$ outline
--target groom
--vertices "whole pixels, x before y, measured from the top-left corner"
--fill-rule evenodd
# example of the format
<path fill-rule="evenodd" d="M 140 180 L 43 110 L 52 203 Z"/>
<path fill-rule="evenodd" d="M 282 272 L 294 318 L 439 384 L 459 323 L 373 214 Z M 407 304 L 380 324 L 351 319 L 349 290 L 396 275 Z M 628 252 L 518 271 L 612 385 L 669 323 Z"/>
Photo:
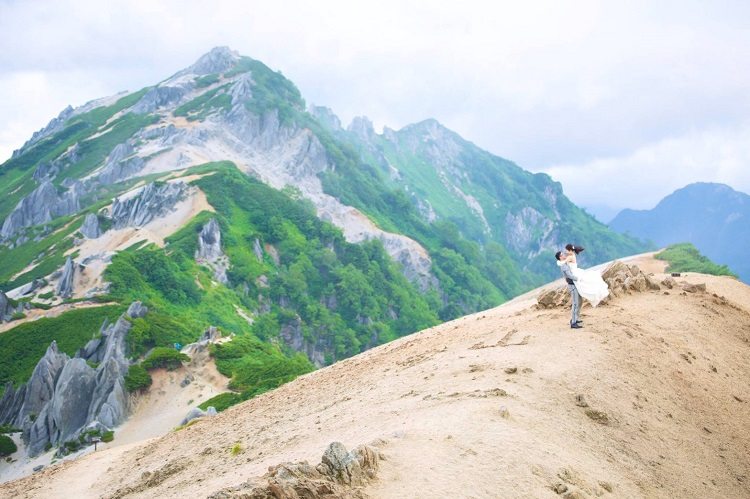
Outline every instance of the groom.
<path fill-rule="evenodd" d="M 570 325 L 572 329 L 578 329 L 583 327 L 579 317 L 581 298 L 579 293 L 575 285 L 577 278 L 573 274 L 567 262 L 563 261 L 563 259 L 566 255 L 562 251 L 558 251 L 555 255 L 563 275 L 568 285 L 568 289 L 571 294 L 572 302 L 572 313 Z"/>

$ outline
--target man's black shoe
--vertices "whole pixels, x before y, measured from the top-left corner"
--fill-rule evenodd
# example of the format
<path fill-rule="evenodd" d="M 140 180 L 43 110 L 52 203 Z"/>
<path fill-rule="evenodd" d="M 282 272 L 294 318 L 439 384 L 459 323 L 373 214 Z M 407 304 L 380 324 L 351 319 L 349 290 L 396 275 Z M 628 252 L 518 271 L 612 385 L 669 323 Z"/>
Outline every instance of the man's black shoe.
<path fill-rule="evenodd" d="M 577 322 L 576 320 L 576 324 L 578 324 L 583 325 L 583 324 L 582 320 L 578 320 Z"/>
<path fill-rule="evenodd" d="M 570 327 L 573 329 L 577 329 L 582 328 L 584 327 L 578 323 L 574 323 L 573 325 L 572 323 Z"/>

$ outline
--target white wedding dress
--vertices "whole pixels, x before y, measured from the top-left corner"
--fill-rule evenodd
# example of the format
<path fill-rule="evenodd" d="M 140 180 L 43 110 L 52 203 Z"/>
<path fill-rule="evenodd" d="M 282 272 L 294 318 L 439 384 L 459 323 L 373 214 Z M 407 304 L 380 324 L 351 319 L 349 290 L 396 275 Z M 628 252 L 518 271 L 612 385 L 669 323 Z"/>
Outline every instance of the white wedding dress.
<path fill-rule="evenodd" d="M 569 267 L 571 271 L 576 278 L 575 285 L 581 297 L 589 301 L 594 308 L 605 298 L 609 295 L 609 290 L 607 285 L 598 272 L 593 270 L 587 270 L 578 268 L 576 263 L 568 263 Z"/>

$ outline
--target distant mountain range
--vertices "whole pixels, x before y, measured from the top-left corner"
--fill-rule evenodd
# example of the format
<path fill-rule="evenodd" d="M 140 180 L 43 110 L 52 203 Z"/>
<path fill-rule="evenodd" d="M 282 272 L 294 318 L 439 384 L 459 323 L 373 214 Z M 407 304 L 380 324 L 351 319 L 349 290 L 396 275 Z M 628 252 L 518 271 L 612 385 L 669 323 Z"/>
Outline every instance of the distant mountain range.
<path fill-rule="evenodd" d="M 723 184 L 713 183 L 694 183 L 678 190 L 666 197 L 650 210 L 623 210 L 608 224 L 612 229 L 662 246 L 682 242 L 691 242 L 704 254 L 717 263 L 726 265 L 745 282 L 750 282 L 750 258 L 747 253 L 750 246 L 750 196 Z"/>

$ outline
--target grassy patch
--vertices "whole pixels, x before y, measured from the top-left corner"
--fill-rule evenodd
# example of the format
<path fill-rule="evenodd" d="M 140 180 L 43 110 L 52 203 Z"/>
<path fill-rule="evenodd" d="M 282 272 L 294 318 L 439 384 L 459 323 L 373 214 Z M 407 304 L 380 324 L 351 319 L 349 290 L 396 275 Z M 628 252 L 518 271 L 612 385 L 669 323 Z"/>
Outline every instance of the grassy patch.
<path fill-rule="evenodd" d="M 168 370 L 173 370 L 181 367 L 184 362 L 189 362 L 190 358 L 186 355 L 173 348 L 167 347 L 156 347 L 142 363 L 142 368 L 149 370 L 160 368 L 164 368 Z"/>
<path fill-rule="evenodd" d="M 701 254 L 696 247 L 689 243 L 682 243 L 671 245 L 654 256 L 655 258 L 668 262 L 667 272 L 694 272 L 713 275 L 723 275 L 737 277 L 726 265 L 720 265 L 713 262 L 707 257 Z"/>
<path fill-rule="evenodd" d="M 152 384 L 152 378 L 146 369 L 141 364 L 134 364 L 129 367 L 128 372 L 124 379 L 126 388 L 128 392 L 146 391 Z"/>

